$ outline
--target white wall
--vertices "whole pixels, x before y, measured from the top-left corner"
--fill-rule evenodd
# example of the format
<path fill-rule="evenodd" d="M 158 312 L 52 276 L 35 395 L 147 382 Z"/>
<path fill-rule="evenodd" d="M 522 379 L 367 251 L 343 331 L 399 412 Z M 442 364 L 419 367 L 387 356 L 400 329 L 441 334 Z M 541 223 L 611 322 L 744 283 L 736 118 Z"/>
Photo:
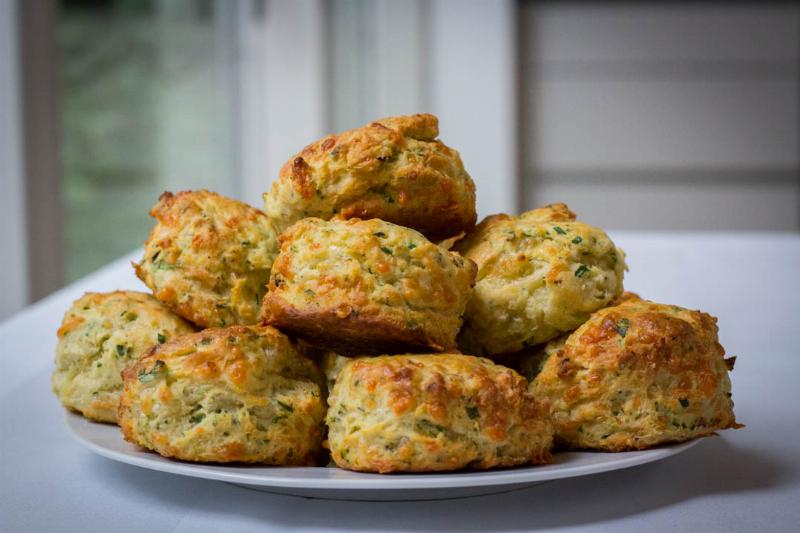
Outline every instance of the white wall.
<path fill-rule="evenodd" d="M 0 5 L 0 229 L 0 251 L 0 321 L 25 305 L 28 300 L 27 251 L 25 239 L 25 198 L 21 144 L 22 136 L 20 110 L 17 37 L 17 22 L 16 2 L 2 1 Z"/>
<path fill-rule="evenodd" d="M 525 203 L 529 206 L 565 200 L 585 219 L 605 226 L 650 229 L 800 229 L 800 186 L 798 182 L 798 64 L 800 9 L 792 5 L 654 3 L 586 4 L 524 2 L 522 9 L 523 158 Z"/>

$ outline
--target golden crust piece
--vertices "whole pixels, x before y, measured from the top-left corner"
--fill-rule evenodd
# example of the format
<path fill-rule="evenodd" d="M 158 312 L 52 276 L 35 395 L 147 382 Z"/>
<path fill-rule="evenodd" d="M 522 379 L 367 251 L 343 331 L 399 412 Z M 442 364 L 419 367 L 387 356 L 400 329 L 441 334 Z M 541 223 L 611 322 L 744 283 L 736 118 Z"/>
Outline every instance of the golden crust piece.
<path fill-rule="evenodd" d="M 380 220 L 338 219 L 327 221 L 310 217 L 295 224 L 280 236 L 281 250 L 274 264 L 263 308 L 264 323 L 295 334 L 321 346 L 345 354 L 364 354 L 395 353 L 411 349 L 442 351 L 455 348 L 455 340 L 475 275 L 475 264 L 430 242 L 418 232 Z"/>
<path fill-rule="evenodd" d="M 278 248 L 276 232 L 264 213 L 243 203 L 208 191 L 182 191 L 176 195 L 165 191 L 149 214 L 158 220 L 145 246 L 145 255 L 141 262 L 134 264 L 137 275 L 153 292 L 156 298 L 193 323 L 206 327 L 256 323 L 270 270 Z"/>
<path fill-rule="evenodd" d="M 454 249 L 478 265 L 476 285 L 464 316 L 464 326 L 458 339 L 462 352 L 483 355 L 492 355 L 516 352 L 528 347 L 545 342 L 577 327 L 587 319 L 591 313 L 609 304 L 623 292 L 624 255 L 602 230 L 576 221 L 575 216 L 564 204 L 553 204 L 518 216 L 496 215 L 483 220 L 470 235 L 455 244 Z"/>
<path fill-rule="evenodd" d="M 312 362 L 297 353 L 287 337 L 275 329 L 251 326 L 234 326 L 228 328 L 210 329 L 181 337 L 153 349 L 135 364 L 123 372 L 124 387 L 119 412 L 119 424 L 127 440 L 168 457 L 201 462 L 240 462 L 276 465 L 311 465 L 320 451 L 324 430 L 325 405 L 321 394 L 324 378 Z"/>
<path fill-rule="evenodd" d="M 475 186 L 464 168 L 458 152 L 438 141 L 438 119 L 426 113 L 378 120 L 360 128 L 329 136 L 307 146 L 284 165 L 270 192 L 264 195 L 265 211 L 280 231 L 306 216 L 329 219 L 336 215 L 346 218 L 378 218 L 416 229 L 433 240 L 448 237 L 473 228 L 476 220 Z"/>
<path fill-rule="evenodd" d="M 541 371 L 531 385 L 537 396 L 550 401 L 558 442 L 567 447 L 618 451 L 647 448 L 662 443 L 683 441 L 712 434 L 717 430 L 740 427 L 735 421 L 729 375 L 734 359 L 724 359 L 724 350 L 718 341 L 716 319 L 705 313 L 628 297 L 620 304 L 597 312 L 584 324 L 552 350 Z"/>
<path fill-rule="evenodd" d="M 333 390 L 328 400 L 329 445 L 333 459 L 339 467 L 352 470 L 384 473 L 400 472 L 448 471 L 465 468 L 480 469 L 549 462 L 554 430 L 546 414 L 546 406 L 540 405 L 528 390 L 525 379 L 512 370 L 495 364 L 486 359 L 456 354 L 387 356 L 353 359 L 340 370 Z"/>
<path fill-rule="evenodd" d="M 79 412 L 89 419 L 105 422 L 116 422 L 120 393 L 122 389 L 121 371 L 134 362 L 152 346 L 177 336 L 193 332 L 194 328 L 148 294 L 130 291 L 117 291 L 109 293 L 88 293 L 74 302 L 65 314 L 58 332 L 54 372 L 52 378 L 52 389 L 65 407 Z"/>

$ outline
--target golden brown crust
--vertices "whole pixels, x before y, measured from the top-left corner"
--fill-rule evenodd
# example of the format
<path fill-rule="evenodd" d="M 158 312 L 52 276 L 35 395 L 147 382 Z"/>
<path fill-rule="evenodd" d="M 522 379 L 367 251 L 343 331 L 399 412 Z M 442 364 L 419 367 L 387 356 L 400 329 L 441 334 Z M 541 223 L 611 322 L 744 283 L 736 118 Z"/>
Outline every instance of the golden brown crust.
<path fill-rule="evenodd" d="M 575 220 L 575 215 L 563 204 L 553 204 L 515 217 L 501 214 L 487 217 L 469 234 L 454 245 L 454 249 L 478 265 L 476 285 L 464 316 L 464 326 L 459 334 L 458 343 L 463 352 L 491 356 L 516 352 L 547 341 L 576 328 L 587 319 L 591 313 L 607 305 L 623 292 L 624 253 L 616 247 L 604 231 Z"/>
<path fill-rule="evenodd" d="M 300 219 L 309 216 L 328 219 L 336 215 L 346 218 L 379 218 L 418 230 L 433 240 L 448 237 L 473 228 L 476 220 L 474 183 L 464 169 L 458 152 L 438 141 L 438 120 L 433 115 L 419 114 L 377 120 L 363 127 L 328 136 L 307 146 L 284 165 L 270 192 L 265 195 L 265 211 L 280 231 Z"/>
<path fill-rule="evenodd" d="M 568 447 L 617 451 L 646 448 L 660 443 L 681 441 L 712 434 L 717 430 L 740 427 L 735 420 L 724 350 L 717 340 L 716 319 L 705 313 L 647 301 L 629 294 L 621 304 L 599 311 L 553 350 L 532 385 L 538 396 L 548 399 L 552 406 L 558 441 Z"/>
<path fill-rule="evenodd" d="M 411 349 L 447 350 L 455 348 L 455 337 L 461 325 L 461 318 L 475 275 L 474 264 L 431 243 L 416 231 L 379 220 L 303 219 L 281 235 L 281 251 L 274 264 L 267 294 L 264 299 L 262 314 L 265 323 L 299 335 L 309 342 L 347 354 L 397 353 Z"/>
<path fill-rule="evenodd" d="M 206 327 L 257 323 L 261 299 L 265 291 L 271 266 L 278 249 L 276 232 L 264 213 L 241 202 L 207 191 L 182 191 L 177 194 L 164 192 L 150 213 L 157 221 L 145 246 L 144 259 L 134 266 L 138 277 L 152 290 L 155 297 L 191 322 Z"/>
<path fill-rule="evenodd" d="M 329 401 L 328 421 L 331 456 L 338 466 L 353 470 L 379 473 L 442 471 L 466 468 L 479 469 L 549 462 L 552 442 L 552 427 L 546 415 L 546 408 L 537 401 L 527 388 L 526 380 L 512 370 L 495 364 L 488 360 L 457 354 L 386 356 L 352 359 L 340 368 Z"/>
<path fill-rule="evenodd" d="M 194 328 L 148 294 L 132 291 L 116 291 L 108 293 L 87 293 L 72 304 L 65 314 L 58 332 L 58 342 L 56 346 L 55 368 L 52 377 L 52 389 L 64 406 L 92 420 L 115 423 L 117 419 L 117 411 L 122 384 L 120 371 L 134 362 L 152 346 L 177 336 L 192 332 Z"/>
<path fill-rule="evenodd" d="M 168 457 L 201 462 L 240 462 L 279 465 L 312 465 L 320 451 L 324 430 L 325 407 L 322 398 L 324 378 L 314 364 L 296 352 L 287 337 L 275 329 L 252 326 L 234 326 L 228 328 L 210 329 L 184 336 L 154 348 L 134 365 L 123 371 L 124 388 L 119 409 L 119 423 L 126 439 Z"/>

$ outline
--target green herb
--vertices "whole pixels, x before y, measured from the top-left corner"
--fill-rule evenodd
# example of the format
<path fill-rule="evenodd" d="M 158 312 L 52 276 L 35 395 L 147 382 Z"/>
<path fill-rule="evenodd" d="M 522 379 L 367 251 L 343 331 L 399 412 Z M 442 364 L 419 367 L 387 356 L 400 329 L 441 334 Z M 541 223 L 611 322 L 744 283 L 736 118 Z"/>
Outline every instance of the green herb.
<path fill-rule="evenodd" d="M 197 424 L 201 422 L 205 417 L 205 413 L 199 413 L 189 418 L 192 424 Z"/>
<path fill-rule="evenodd" d="M 689 402 L 688 399 L 684 398 L 680 398 L 679 401 L 680 405 L 684 408 L 686 408 L 689 406 Z"/>
<path fill-rule="evenodd" d="M 138 378 L 141 383 L 147 383 L 151 382 L 157 378 L 159 374 L 166 365 L 163 361 L 157 359 L 152 368 L 148 371 L 141 369 L 138 375 Z"/>
<path fill-rule="evenodd" d="M 251 244 L 252 243 L 248 240 L 244 240 L 240 242 L 243 247 L 249 247 Z"/>
<path fill-rule="evenodd" d="M 151 256 L 151 260 L 154 261 L 157 259 L 160 254 L 160 250 L 158 250 Z"/>
<path fill-rule="evenodd" d="M 553 228 L 555 232 L 561 235 L 566 235 L 566 231 L 561 228 L 562 227 L 556 226 Z"/>
<path fill-rule="evenodd" d="M 585 265 L 581 264 L 576 270 L 574 273 L 575 276 L 580 278 L 581 277 L 591 269 Z"/>
<path fill-rule="evenodd" d="M 206 346 L 212 343 L 212 339 L 208 337 L 205 337 L 201 339 L 200 344 Z"/>
<path fill-rule="evenodd" d="M 124 357 L 126 354 L 126 349 L 124 345 L 118 345 L 120 344 L 116 345 L 116 352 L 118 357 Z"/>
<path fill-rule="evenodd" d="M 285 403 L 280 400 L 276 400 L 279 406 L 285 410 L 289 412 L 293 412 L 294 410 L 292 405 L 290 404 Z"/>
<path fill-rule="evenodd" d="M 96 365 L 98 368 L 102 367 L 102 363 L 98 361 Z"/>
<path fill-rule="evenodd" d="M 615 328 L 616 332 L 623 338 L 626 336 L 629 326 L 629 321 L 627 318 L 623 318 L 616 324 Z"/>
<path fill-rule="evenodd" d="M 583 239 L 579 236 L 576 236 L 572 241 L 572 243 L 577 244 L 581 243 Z"/>
<path fill-rule="evenodd" d="M 162 333 L 158 333 L 157 335 L 157 339 L 159 344 L 163 344 L 167 340 L 166 336 Z"/>
<path fill-rule="evenodd" d="M 381 247 L 380 249 L 385 253 L 390 255 L 394 255 L 393 254 L 392 250 L 386 247 Z"/>
<path fill-rule="evenodd" d="M 411 250 L 417 247 L 417 245 L 413 243 L 409 243 L 408 245 L 408 249 Z"/>
<path fill-rule="evenodd" d="M 287 418 L 287 416 L 285 415 L 281 415 L 273 417 L 272 422 L 272 423 L 276 423 Z"/>
<path fill-rule="evenodd" d="M 372 234 L 380 238 L 385 238 L 386 236 L 386 234 L 380 231 L 374 233 Z"/>
<path fill-rule="evenodd" d="M 446 429 L 444 427 L 434 423 L 425 419 L 420 419 L 416 424 L 416 429 L 421 433 L 428 436 L 435 437 L 441 433 L 446 433 Z"/>
<path fill-rule="evenodd" d="M 467 406 L 466 409 L 467 414 L 470 419 L 475 419 L 479 417 L 479 411 L 477 406 Z"/>

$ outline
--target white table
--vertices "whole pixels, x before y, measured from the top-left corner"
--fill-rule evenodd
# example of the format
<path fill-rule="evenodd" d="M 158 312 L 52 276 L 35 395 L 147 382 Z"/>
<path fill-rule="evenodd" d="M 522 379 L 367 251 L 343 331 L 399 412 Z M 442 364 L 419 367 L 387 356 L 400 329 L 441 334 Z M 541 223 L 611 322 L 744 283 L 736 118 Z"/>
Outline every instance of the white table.
<path fill-rule="evenodd" d="M 314 500 L 266 494 L 221 483 L 181 477 L 119 464 L 92 454 L 70 438 L 63 420 L 63 412 L 49 386 L 56 330 L 65 308 L 86 290 L 105 291 L 120 288 L 141 288 L 129 265 L 129 256 L 54 294 L 0 325 L 0 531 L 183 531 L 285 531 L 292 528 L 308 531 L 513 531 L 541 529 L 640 531 L 800 531 L 800 340 L 800 265 L 800 235 L 751 233 L 722 234 L 652 234 L 619 232 L 612 237 L 628 252 L 630 271 L 625 286 L 655 300 L 703 309 L 719 317 L 722 344 L 738 359 L 732 378 L 737 417 L 748 427 L 703 441 L 685 453 L 658 463 L 615 472 L 547 483 L 525 490 L 493 496 L 436 502 L 368 503 Z"/>

